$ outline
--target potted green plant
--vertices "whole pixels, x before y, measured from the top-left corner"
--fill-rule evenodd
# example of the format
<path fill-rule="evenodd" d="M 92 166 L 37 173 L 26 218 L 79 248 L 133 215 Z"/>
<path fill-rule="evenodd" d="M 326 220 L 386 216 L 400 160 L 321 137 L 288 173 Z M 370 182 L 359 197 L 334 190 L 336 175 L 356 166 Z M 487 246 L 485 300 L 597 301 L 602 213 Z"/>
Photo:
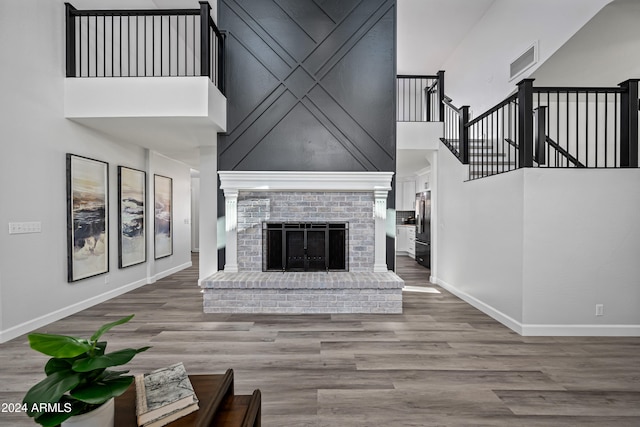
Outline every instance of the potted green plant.
<path fill-rule="evenodd" d="M 66 421 L 71 417 L 89 413 L 99 408 L 105 403 L 113 405 L 113 398 L 123 394 L 135 379 L 132 375 L 125 375 L 129 371 L 119 371 L 106 369 L 128 363 L 135 355 L 151 347 L 135 349 L 128 348 L 106 354 L 107 341 L 99 341 L 102 335 L 114 327 L 130 321 L 135 315 L 131 315 L 102 326 L 89 339 L 42 333 L 34 333 L 27 336 L 31 348 L 51 357 L 44 367 L 46 378 L 35 385 L 28 391 L 23 400 L 23 406 L 28 415 L 44 427 L 55 426 Z M 113 419 L 113 408 L 109 418 Z"/>

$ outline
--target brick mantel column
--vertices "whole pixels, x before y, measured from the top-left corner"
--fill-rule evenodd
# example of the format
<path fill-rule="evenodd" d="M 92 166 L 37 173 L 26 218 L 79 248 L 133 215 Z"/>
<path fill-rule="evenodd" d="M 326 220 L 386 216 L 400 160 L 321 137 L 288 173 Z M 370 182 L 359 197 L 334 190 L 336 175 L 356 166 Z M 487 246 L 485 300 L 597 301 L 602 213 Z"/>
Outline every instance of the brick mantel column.
<path fill-rule="evenodd" d="M 374 209 L 375 231 L 374 273 L 387 272 L 388 268 L 386 262 L 386 215 L 388 190 L 374 190 Z"/>
<path fill-rule="evenodd" d="M 225 201 L 225 219 L 226 241 L 225 259 L 224 272 L 238 272 L 237 249 L 237 210 L 238 190 L 234 190 L 224 189 Z"/>

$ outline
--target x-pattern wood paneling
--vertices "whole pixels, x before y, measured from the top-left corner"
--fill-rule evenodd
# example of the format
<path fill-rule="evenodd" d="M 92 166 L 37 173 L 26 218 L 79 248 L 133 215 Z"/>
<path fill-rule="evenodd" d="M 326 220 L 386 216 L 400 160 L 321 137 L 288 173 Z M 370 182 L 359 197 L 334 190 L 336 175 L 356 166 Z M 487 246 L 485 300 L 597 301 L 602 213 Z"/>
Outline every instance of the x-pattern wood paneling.
<path fill-rule="evenodd" d="M 219 143 L 220 169 L 230 169 L 395 170 L 394 80 L 395 68 L 395 0 L 244 0 L 221 0 L 220 5 L 220 26 L 227 31 L 228 65 L 228 132 Z"/>

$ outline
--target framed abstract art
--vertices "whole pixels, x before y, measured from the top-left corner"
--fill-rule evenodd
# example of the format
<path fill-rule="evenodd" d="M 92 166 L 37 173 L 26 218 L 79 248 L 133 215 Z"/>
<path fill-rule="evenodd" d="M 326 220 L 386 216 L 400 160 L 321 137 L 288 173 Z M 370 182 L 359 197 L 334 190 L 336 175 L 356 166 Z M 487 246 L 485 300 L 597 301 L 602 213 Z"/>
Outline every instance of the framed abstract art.
<path fill-rule="evenodd" d="M 146 250 L 146 228 L 145 224 L 146 208 L 146 172 L 122 166 L 118 166 L 118 199 L 119 203 L 118 218 L 119 229 L 118 242 L 118 268 L 124 268 L 146 262 L 147 257 Z"/>
<path fill-rule="evenodd" d="M 172 179 L 161 175 L 154 175 L 154 249 L 155 259 L 163 258 L 172 255 L 173 248 L 172 233 L 172 206 L 173 202 L 172 187 Z"/>
<path fill-rule="evenodd" d="M 109 233 L 108 210 L 109 206 L 108 193 L 108 163 L 101 161 L 71 154 L 67 154 L 66 159 L 67 183 L 67 239 L 68 283 L 109 272 Z"/>

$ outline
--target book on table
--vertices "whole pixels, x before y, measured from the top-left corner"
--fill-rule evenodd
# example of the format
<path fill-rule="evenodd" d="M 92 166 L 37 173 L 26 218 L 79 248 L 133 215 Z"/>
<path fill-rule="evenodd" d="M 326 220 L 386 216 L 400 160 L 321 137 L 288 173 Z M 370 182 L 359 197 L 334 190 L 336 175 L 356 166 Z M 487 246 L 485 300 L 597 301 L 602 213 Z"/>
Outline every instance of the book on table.
<path fill-rule="evenodd" d="M 152 427 L 161 426 L 188 414 L 198 409 L 198 401 L 185 369 L 182 363 L 175 364 L 146 374 L 135 375 L 136 393 L 136 410 L 138 426 Z"/>

